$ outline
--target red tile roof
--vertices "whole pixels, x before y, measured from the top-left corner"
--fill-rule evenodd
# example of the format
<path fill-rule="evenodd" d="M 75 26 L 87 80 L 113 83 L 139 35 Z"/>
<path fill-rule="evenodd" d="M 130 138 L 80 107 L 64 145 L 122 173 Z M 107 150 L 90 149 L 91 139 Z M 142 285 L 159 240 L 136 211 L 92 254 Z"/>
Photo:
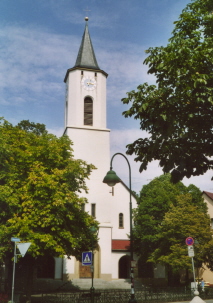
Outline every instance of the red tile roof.
<path fill-rule="evenodd" d="M 203 193 L 204 193 L 210 198 L 213 200 L 213 193 L 207 192 L 208 191 L 203 191 Z"/>
<path fill-rule="evenodd" d="M 112 250 L 122 250 L 129 251 L 130 249 L 130 240 L 112 240 Z"/>

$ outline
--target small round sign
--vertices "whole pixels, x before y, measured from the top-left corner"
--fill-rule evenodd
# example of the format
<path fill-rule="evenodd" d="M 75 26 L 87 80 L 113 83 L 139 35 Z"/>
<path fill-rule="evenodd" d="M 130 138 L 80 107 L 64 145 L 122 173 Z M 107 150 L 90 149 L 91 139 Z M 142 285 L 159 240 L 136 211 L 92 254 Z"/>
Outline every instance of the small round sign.
<path fill-rule="evenodd" d="M 193 245 L 194 243 L 194 239 L 191 237 L 187 237 L 185 241 L 187 245 Z"/>

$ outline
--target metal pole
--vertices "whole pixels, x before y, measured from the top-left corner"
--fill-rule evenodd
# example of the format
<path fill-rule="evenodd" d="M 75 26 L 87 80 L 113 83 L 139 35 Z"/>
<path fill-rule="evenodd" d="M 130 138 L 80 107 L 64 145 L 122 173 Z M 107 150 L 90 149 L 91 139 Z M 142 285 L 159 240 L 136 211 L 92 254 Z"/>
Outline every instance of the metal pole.
<path fill-rule="evenodd" d="M 111 167 L 110 169 L 112 169 L 112 164 L 113 159 L 116 155 L 120 155 L 124 157 L 126 159 L 129 169 L 129 182 L 130 200 L 129 206 L 130 212 L 130 256 L 131 258 L 130 263 L 130 267 L 131 289 L 131 298 L 129 299 L 129 303 L 137 303 L 136 298 L 135 300 L 134 282 L 134 271 L 133 264 L 132 264 L 134 260 L 133 259 L 133 245 L 132 228 L 132 197 L 131 180 L 131 167 L 129 162 L 127 158 L 124 154 L 120 153 L 116 153 L 112 156 L 110 165 Z"/>
<path fill-rule="evenodd" d="M 16 242 L 14 242 L 14 255 L 13 266 L 13 270 L 12 285 L 12 297 L 11 299 L 12 303 L 14 303 L 14 289 L 15 275 L 15 270 L 16 256 Z"/>
<path fill-rule="evenodd" d="M 92 272 L 92 280 L 91 295 L 91 303 L 94 303 L 94 290 L 95 290 L 93 286 L 94 271 L 94 267 L 93 264 L 91 268 Z"/>
<path fill-rule="evenodd" d="M 93 284 L 94 280 L 93 282 L 94 278 L 94 261 L 93 246 L 93 239 L 92 242 L 92 266 L 90 267 L 92 272 L 92 285 L 90 290 L 91 298 L 91 303 L 94 303 L 94 289 Z"/>
<path fill-rule="evenodd" d="M 192 256 L 191 260 L 192 258 L 192 266 L 194 279 L 195 287 L 195 291 L 197 291 L 197 286 L 196 281 L 195 274 L 194 261 Z"/>

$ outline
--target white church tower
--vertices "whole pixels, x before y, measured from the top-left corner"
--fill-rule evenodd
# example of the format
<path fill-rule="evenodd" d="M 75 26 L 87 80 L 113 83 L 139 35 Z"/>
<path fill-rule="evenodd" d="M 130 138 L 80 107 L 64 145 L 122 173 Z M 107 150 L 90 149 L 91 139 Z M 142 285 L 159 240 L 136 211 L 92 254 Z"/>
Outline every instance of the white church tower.
<path fill-rule="evenodd" d="M 106 87 L 107 73 L 99 68 L 88 29 L 88 18 L 85 18 L 86 22 L 85 28 L 80 47 L 74 67 L 67 70 L 64 81 L 66 85 L 65 110 L 65 133 L 73 141 L 74 158 L 84 160 L 88 163 L 92 163 L 97 169 L 93 171 L 87 183 L 89 190 L 89 194 L 82 194 L 87 197 L 89 203 L 85 204 L 85 210 L 99 222 L 99 246 L 95 252 L 94 263 L 94 277 L 108 281 L 121 278 L 129 278 L 129 240 L 128 236 L 130 228 L 129 211 L 129 189 L 123 184 L 117 184 L 114 197 L 110 191 L 112 189 L 102 182 L 104 177 L 109 170 L 110 160 L 110 131 L 106 126 Z M 87 278 L 91 276 L 90 268 L 86 266 L 82 266 L 74 257 L 70 260 L 66 260 L 63 272 L 64 280 L 71 280 L 81 278 Z M 134 198 L 133 207 L 137 206 Z"/>

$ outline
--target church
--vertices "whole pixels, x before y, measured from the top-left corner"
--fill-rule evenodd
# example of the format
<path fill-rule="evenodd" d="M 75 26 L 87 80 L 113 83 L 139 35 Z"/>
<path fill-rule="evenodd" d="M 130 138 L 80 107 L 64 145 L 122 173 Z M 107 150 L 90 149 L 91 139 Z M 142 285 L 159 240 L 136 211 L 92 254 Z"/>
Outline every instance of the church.
<path fill-rule="evenodd" d="M 97 168 L 90 174 L 90 179 L 86 181 L 89 192 L 81 194 L 88 200 L 83 209 L 96 219 L 99 223 L 98 237 L 99 239 L 98 244 L 94 251 L 94 270 L 93 275 L 96 280 L 111 282 L 121 279 L 130 279 L 131 275 L 130 270 L 130 241 L 128 236 L 130 233 L 130 189 L 122 181 L 114 187 L 110 187 L 103 183 L 103 179 L 110 168 L 110 161 L 114 155 L 110 155 L 110 131 L 107 127 L 106 122 L 107 118 L 106 105 L 106 85 L 108 74 L 99 67 L 88 28 L 88 18 L 85 18 L 86 23 L 85 28 L 75 63 L 73 67 L 67 70 L 64 78 L 65 86 L 65 123 L 64 134 L 68 136 L 73 143 L 74 158 L 83 160 L 90 164 L 92 164 Z M 70 259 L 64 258 L 54 258 L 50 263 L 46 262 L 43 272 L 38 278 L 50 278 L 65 283 L 69 281 L 75 286 L 81 280 L 85 280 L 92 277 L 91 267 L 84 265 L 74 257 Z M 133 259 L 136 260 L 135 265 L 135 277 L 143 278 L 143 282 L 155 283 L 166 286 L 166 273 L 164 265 L 156 264 L 152 269 L 153 273 L 152 277 L 148 277 L 146 271 L 141 274 L 141 260 L 135 255 Z M 213 217 L 213 194 L 204 192 L 204 197 L 207 202 L 212 219 Z M 207 270 L 201 273 L 203 277 L 212 283 L 212 277 Z M 137 203 L 135 197 L 132 194 L 132 209 L 137 208 Z M 47 276 L 48 268 L 52 268 L 51 274 Z M 124 169 L 128 170 L 128 164 Z"/>
<path fill-rule="evenodd" d="M 74 158 L 84 160 L 88 163 L 92 163 L 97 168 L 92 173 L 87 183 L 89 190 L 88 194 L 82 193 L 88 200 L 84 210 L 96 219 L 99 223 L 99 228 L 98 235 L 99 241 L 94 253 L 94 278 L 109 281 L 116 279 L 123 279 L 130 278 L 130 243 L 128 235 L 130 234 L 130 192 L 128 187 L 122 182 L 117 184 L 114 188 L 110 187 L 103 183 L 103 179 L 110 167 L 110 131 L 107 127 L 106 122 L 106 83 L 108 74 L 99 67 L 88 29 L 88 18 L 85 18 L 86 24 L 76 61 L 74 67 L 68 69 L 65 76 L 65 128 L 64 133 L 73 141 Z M 69 259 L 64 258 L 62 266 L 59 259 L 56 259 L 55 274 L 55 278 L 61 278 L 65 281 L 69 281 L 75 279 L 82 279 L 91 277 L 91 271 L 90 266 L 84 266 L 73 257 Z M 132 207 L 136 208 L 136 199 L 132 195 Z M 128 165 L 124 169 L 128 169 Z"/>

